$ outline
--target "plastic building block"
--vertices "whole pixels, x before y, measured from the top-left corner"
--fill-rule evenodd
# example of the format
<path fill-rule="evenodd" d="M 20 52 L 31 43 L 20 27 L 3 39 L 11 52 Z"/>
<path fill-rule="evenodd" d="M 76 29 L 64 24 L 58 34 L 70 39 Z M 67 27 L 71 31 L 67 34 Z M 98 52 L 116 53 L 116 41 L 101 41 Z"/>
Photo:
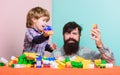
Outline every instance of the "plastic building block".
<path fill-rule="evenodd" d="M 105 66 L 107 68 L 113 68 L 113 64 L 111 63 L 106 63 Z"/>
<path fill-rule="evenodd" d="M 41 67 L 48 68 L 60 68 L 58 69 L 67 68 L 79 68 L 88 69 L 88 68 L 92 69 L 94 68 L 94 64 L 97 68 L 112 68 L 113 66 L 113 64 L 111 63 L 107 63 L 106 60 L 102 59 L 98 59 L 94 60 L 94 62 L 91 61 L 93 60 L 87 60 L 79 56 L 76 56 L 76 55 L 72 57 L 67 57 L 69 56 L 63 57 L 59 57 L 61 56 L 57 57 L 59 58 L 51 57 L 48 58 L 44 56 L 45 57 L 43 57 L 38 54 L 34 53 L 29 53 L 25 52 L 25 53 L 21 55 L 18 57 L 12 56 L 10 61 L 9 62 L 5 59 L 4 58 L 0 58 L 0 66 L 5 66 L 6 64 L 10 67 L 17 68 L 25 68 L 25 67 L 29 68 L 33 67 L 38 68 L 43 68 Z"/>
<path fill-rule="evenodd" d="M 44 27 L 44 31 L 48 34 L 46 35 L 52 35 L 53 33 L 53 31 L 52 26 L 47 25 L 47 26 Z"/>
<path fill-rule="evenodd" d="M 98 28 L 97 24 L 93 24 L 93 29 L 97 29 Z"/>
<path fill-rule="evenodd" d="M 42 56 L 40 56 L 36 58 L 36 68 L 41 68 L 42 66 Z"/>
<path fill-rule="evenodd" d="M 65 64 L 66 68 L 72 68 L 71 62 L 70 61 L 65 63 L 67 64 L 66 65 Z"/>
<path fill-rule="evenodd" d="M 75 60 L 73 61 L 79 62 L 83 62 L 85 59 L 79 56 L 76 56 Z"/>
<path fill-rule="evenodd" d="M 22 64 L 14 64 L 14 68 L 26 68 L 26 65 Z"/>
<path fill-rule="evenodd" d="M 52 26 L 48 25 L 44 27 L 44 30 L 52 30 Z"/>
<path fill-rule="evenodd" d="M 97 64 L 101 64 L 101 59 L 97 59 L 95 60 L 94 61 L 95 66 Z"/>
<path fill-rule="evenodd" d="M 0 66 L 5 66 L 5 64 L 1 62 L 0 61 Z"/>
<path fill-rule="evenodd" d="M 102 59 L 101 62 L 101 64 L 106 64 L 107 63 L 106 60 Z"/>
<path fill-rule="evenodd" d="M 11 64 L 10 67 L 14 68 L 14 64 Z"/>
<path fill-rule="evenodd" d="M 89 64 L 93 63 L 90 61 L 92 60 L 84 60 L 83 63 L 83 69 L 88 69 L 89 68 Z"/>
<path fill-rule="evenodd" d="M 72 68 L 82 68 L 83 66 L 82 62 L 78 62 L 72 61 L 71 60 Z"/>
<path fill-rule="evenodd" d="M 0 60 L 2 62 L 7 65 L 8 64 L 8 60 L 4 59 L 6 58 L 1 57 Z"/>
<path fill-rule="evenodd" d="M 13 64 L 17 64 L 18 62 L 18 58 L 14 56 L 11 56 L 11 60 Z"/>
<path fill-rule="evenodd" d="M 32 59 L 38 58 L 36 57 L 41 55 L 40 54 L 34 53 L 30 53 L 26 52 L 23 54 L 25 54 L 27 58 Z"/>
<path fill-rule="evenodd" d="M 97 24 L 93 24 L 93 29 L 97 29 L 98 27 L 98 25 Z M 91 38 L 95 38 L 95 35 L 94 34 L 91 34 Z M 90 32 L 92 33 L 92 31 Z"/>
<path fill-rule="evenodd" d="M 100 68 L 105 68 L 105 64 L 100 64 Z"/>
<path fill-rule="evenodd" d="M 90 63 L 92 64 L 89 64 L 89 68 L 92 69 L 94 69 L 94 63 Z"/>
<path fill-rule="evenodd" d="M 69 56 L 68 58 L 67 56 L 65 59 L 65 62 L 69 62 L 70 60 Z"/>
<path fill-rule="evenodd" d="M 59 69 L 64 68 L 65 68 L 65 64 L 58 60 L 55 61 L 58 63 L 58 67 Z"/>
<path fill-rule="evenodd" d="M 57 64 L 54 60 L 51 64 L 50 62 L 50 67 L 53 68 L 58 68 L 58 62 Z"/>

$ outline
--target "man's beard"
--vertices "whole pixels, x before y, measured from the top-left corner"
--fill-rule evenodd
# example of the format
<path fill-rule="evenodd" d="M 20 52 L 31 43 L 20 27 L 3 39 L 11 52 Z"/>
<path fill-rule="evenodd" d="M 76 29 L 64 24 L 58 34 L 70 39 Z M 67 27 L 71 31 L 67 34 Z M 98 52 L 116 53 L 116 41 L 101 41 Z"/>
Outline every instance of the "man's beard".
<path fill-rule="evenodd" d="M 64 46 L 63 46 L 65 53 L 65 55 L 69 55 L 76 54 L 78 52 L 79 48 L 79 41 L 77 41 L 74 39 L 71 38 L 65 41 L 64 42 Z M 69 43 L 69 41 L 74 41 L 71 43 Z"/>

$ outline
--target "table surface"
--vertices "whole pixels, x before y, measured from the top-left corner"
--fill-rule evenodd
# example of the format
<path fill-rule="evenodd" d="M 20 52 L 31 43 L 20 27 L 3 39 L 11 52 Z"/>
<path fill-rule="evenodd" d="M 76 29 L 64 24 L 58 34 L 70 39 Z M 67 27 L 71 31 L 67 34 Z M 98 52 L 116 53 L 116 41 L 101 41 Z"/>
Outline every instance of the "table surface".
<path fill-rule="evenodd" d="M 105 68 L 101 69 L 101 68 L 88 69 L 74 68 L 67 68 L 61 69 L 47 68 L 12 68 L 4 66 L 5 67 L 0 67 L 0 75 L 119 75 L 120 73 L 120 66 L 115 66 L 112 68 Z"/>

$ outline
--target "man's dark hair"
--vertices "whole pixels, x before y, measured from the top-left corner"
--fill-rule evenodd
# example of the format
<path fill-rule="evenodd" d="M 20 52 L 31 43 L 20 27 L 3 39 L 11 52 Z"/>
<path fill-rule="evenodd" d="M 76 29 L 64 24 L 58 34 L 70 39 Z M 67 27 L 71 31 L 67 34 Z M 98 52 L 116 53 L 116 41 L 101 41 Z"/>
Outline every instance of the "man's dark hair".
<path fill-rule="evenodd" d="M 79 35 L 81 35 L 82 27 L 80 25 L 73 21 L 74 22 L 69 22 L 64 25 L 63 30 L 63 36 L 67 31 L 69 33 L 75 29 L 76 28 L 78 28 L 79 32 Z"/>

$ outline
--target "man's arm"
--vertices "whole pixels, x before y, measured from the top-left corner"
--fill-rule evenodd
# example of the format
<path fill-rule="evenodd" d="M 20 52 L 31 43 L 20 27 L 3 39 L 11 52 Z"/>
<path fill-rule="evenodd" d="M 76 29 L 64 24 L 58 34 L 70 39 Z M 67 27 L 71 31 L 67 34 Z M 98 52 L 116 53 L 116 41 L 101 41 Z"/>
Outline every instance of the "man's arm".
<path fill-rule="evenodd" d="M 110 49 L 104 46 L 100 48 L 98 48 L 98 49 L 101 55 L 101 58 L 106 60 L 108 63 L 112 63 L 115 64 L 114 56 L 112 52 L 110 51 L 112 50 L 108 50 Z"/>
<path fill-rule="evenodd" d="M 100 34 L 100 31 L 96 23 L 93 27 L 93 29 L 91 31 L 92 39 L 95 40 L 96 46 L 98 49 L 100 53 L 102 59 L 104 59 L 109 63 L 113 63 L 114 65 L 115 60 L 114 62 L 114 58 L 113 53 L 108 49 L 110 48 L 105 47 L 102 42 Z"/>

